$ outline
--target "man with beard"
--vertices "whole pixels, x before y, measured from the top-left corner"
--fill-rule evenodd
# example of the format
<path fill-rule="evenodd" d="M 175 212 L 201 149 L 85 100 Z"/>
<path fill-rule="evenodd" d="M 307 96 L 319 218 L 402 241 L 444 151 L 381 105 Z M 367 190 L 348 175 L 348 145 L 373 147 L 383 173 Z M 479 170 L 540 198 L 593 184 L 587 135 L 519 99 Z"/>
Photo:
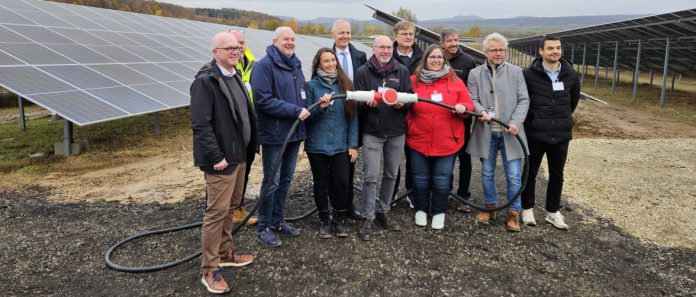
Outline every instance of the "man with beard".
<path fill-rule="evenodd" d="M 451 66 L 457 75 L 466 85 L 470 70 L 476 67 L 476 62 L 475 58 L 468 54 L 463 52 L 460 48 L 459 37 L 459 33 L 454 29 L 449 28 L 443 30 L 440 35 L 440 45 L 445 51 L 445 55 Z M 471 195 L 469 189 L 470 185 L 472 165 L 471 164 L 471 156 L 465 151 L 471 134 L 472 117 L 467 117 L 463 119 L 465 127 L 465 145 L 458 151 L 457 156 L 459 160 L 459 169 L 457 195 L 469 201 Z M 459 202 L 457 210 L 464 212 L 470 212 L 471 208 L 465 203 Z"/>
<path fill-rule="evenodd" d="M 535 199 L 535 181 L 543 156 L 546 155 L 549 174 L 546 196 L 546 221 L 561 230 L 567 230 L 568 226 L 559 210 L 563 181 L 563 173 L 573 126 L 572 114 L 578 104 L 580 92 L 580 84 L 578 76 L 568 61 L 562 57 L 562 45 L 559 37 L 547 36 L 540 41 L 538 52 L 541 57 L 535 59 L 529 67 L 523 71 L 530 98 L 530 105 L 527 117 L 524 124 L 526 128 L 529 147 L 529 172 L 528 183 L 522 195 L 522 223 L 531 226 L 536 226 L 533 210 Z"/>

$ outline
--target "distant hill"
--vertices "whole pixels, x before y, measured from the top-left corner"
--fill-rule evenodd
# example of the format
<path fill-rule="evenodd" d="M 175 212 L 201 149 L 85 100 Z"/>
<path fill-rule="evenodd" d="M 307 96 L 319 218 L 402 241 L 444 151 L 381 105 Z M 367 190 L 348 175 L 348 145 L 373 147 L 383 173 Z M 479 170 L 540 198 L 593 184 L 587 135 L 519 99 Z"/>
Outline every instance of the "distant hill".
<path fill-rule="evenodd" d="M 418 22 L 418 25 L 438 31 L 443 28 L 450 27 L 463 31 L 467 30 L 474 26 L 480 27 L 482 32 L 490 32 L 497 31 L 504 34 L 509 37 L 520 37 L 543 33 L 553 32 L 608 23 L 642 17 L 646 15 L 611 15 L 589 16 L 547 17 L 531 17 L 523 16 L 511 18 L 495 19 L 485 19 L 475 15 L 460 15 L 453 17 L 440 19 L 422 20 Z M 389 32 L 389 28 L 380 21 L 376 20 L 363 20 L 347 19 L 355 26 L 361 28 L 367 25 L 378 26 L 385 28 L 385 32 Z M 307 23 L 318 24 L 322 24 L 329 28 L 337 18 L 321 17 L 310 20 L 299 20 L 298 23 L 303 24 Z M 284 16 L 277 16 L 281 19 L 290 19 L 290 17 Z"/>
<path fill-rule="evenodd" d="M 271 25 L 279 24 L 283 22 L 276 17 L 262 13 L 231 8 L 214 9 L 206 8 L 190 8 L 177 5 L 149 0 L 111 0 L 107 1 L 99 0 L 50 0 L 50 1 L 73 4 L 117 10 L 177 18 L 219 23 L 235 26 L 246 27 L 262 27 L 264 23 Z"/>
<path fill-rule="evenodd" d="M 489 27 L 517 27 L 521 28 L 528 27 L 535 27 L 556 28 L 562 30 L 596 25 L 636 18 L 642 17 L 645 15 L 601 15 L 599 16 L 578 16 L 556 17 L 531 17 L 523 16 L 511 18 L 499 19 L 461 19 L 455 18 L 420 21 L 419 25 L 426 27 L 432 27 L 440 25 L 447 27 L 454 27 L 460 29 L 468 28 L 475 25 L 486 28 Z"/>

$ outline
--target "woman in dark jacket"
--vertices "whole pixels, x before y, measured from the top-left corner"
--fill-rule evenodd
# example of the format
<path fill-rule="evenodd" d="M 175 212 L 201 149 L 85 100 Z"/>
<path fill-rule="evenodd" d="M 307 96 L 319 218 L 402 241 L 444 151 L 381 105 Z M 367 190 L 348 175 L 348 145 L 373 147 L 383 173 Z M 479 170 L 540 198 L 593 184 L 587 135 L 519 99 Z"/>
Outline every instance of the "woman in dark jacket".
<path fill-rule="evenodd" d="M 314 181 L 314 199 L 319 212 L 321 223 L 319 234 L 320 238 L 330 238 L 332 225 L 338 237 L 347 237 L 347 231 L 343 225 L 349 203 L 353 200 L 348 197 L 350 183 L 349 176 L 350 163 L 357 159 L 358 129 L 356 106 L 354 102 L 341 100 L 331 100 L 331 94 L 343 94 L 349 90 L 353 90 L 353 85 L 348 77 L 341 68 L 334 51 L 328 48 L 321 48 L 314 57 L 312 69 L 312 80 L 308 82 L 306 87 L 307 93 L 306 105 L 310 106 L 318 101 L 322 101 L 318 110 L 312 111 L 306 123 L 308 136 L 304 146 L 309 159 Z M 334 187 L 330 198 L 331 205 L 335 211 L 333 218 L 329 210 L 329 187 L 330 183 Z"/>
<path fill-rule="evenodd" d="M 407 115 L 408 130 L 406 136 L 407 153 L 410 159 L 409 166 L 413 176 L 414 196 L 416 213 L 415 220 L 416 225 L 424 227 L 427 223 L 427 213 L 430 208 L 433 215 L 431 228 L 436 229 L 443 229 L 445 214 L 448 207 L 448 200 L 456 154 L 464 144 L 465 140 L 463 117 L 468 117 L 465 111 L 474 109 L 468 90 L 462 81 L 457 77 L 446 58 L 443 49 L 437 44 L 427 47 L 419 66 L 411 79 L 414 92 L 418 94 L 418 98 L 426 98 L 456 107 L 455 112 L 432 104 L 422 103 L 415 104 Z"/>

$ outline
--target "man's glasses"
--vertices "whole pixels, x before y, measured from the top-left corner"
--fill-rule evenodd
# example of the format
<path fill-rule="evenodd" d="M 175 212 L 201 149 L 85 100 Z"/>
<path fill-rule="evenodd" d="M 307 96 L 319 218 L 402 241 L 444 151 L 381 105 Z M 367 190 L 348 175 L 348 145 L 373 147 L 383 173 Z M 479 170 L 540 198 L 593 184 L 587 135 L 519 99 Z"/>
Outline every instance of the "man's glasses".
<path fill-rule="evenodd" d="M 388 45 L 383 45 L 379 46 L 373 46 L 376 48 L 383 50 L 389 50 L 393 49 L 393 47 Z"/>
<path fill-rule="evenodd" d="M 242 52 L 243 48 L 244 47 L 230 47 L 226 48 L 215 48 L 217 49 L 224 50 L 228 52 L 228 53 L 237 52 Z"/>
<path fill-rule="evenodd" d="M 496 54 L 504 54 L 506 51 L 506 49 L 488 49 L 487 52 L 490 52 Z"/>
<path fill-rule="evenodd" d="M 412 37 L 416 35 L 412 32 L 398 32 L 400 33 L 396 33 L 399 35 L 405 37 Z"/>

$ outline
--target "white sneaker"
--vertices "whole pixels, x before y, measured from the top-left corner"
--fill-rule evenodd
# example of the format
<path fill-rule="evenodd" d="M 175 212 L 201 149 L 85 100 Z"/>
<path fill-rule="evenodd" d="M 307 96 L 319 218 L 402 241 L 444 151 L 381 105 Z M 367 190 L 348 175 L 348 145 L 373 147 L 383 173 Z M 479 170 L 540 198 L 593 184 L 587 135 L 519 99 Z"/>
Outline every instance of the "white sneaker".
<path fill-rule="evenodd" d="M 533 209 L 531 208 L 529 209 L 523 209 L 522 214 L 522 221 L 524 225 L 531 226 L 536 226 L 536 222 L 534 216 Z"/>
<path fill-rule="evenodd" d="M 564 218 L 560 211 L 559 212 L 551 213 L 547 213 L 547 215 L 545 219 L 545 221 L 551 224 L 555 227 L 562 230 L 568 230 L 568 225 L 564 222 Z"/>
<path fill-rule="evenodd" d="M 415 215 L 415 223 L 418 227 L 419 226 L 423 227 L 427 225 L 427 213 L 426 213 L 423 211 L 417 211 Z"/>
<path fill-rule="evenodd" d="M 445 214 L 444 213 L 440 213 L 433 216 L 431 226 L 432 229 L 438 230 L 443 229 L 444 225 L 445 218 Z"/>

